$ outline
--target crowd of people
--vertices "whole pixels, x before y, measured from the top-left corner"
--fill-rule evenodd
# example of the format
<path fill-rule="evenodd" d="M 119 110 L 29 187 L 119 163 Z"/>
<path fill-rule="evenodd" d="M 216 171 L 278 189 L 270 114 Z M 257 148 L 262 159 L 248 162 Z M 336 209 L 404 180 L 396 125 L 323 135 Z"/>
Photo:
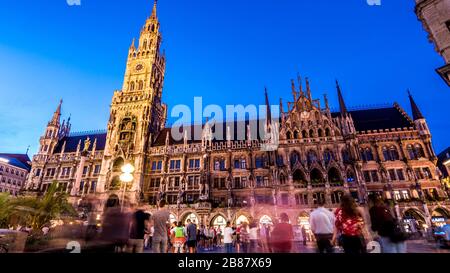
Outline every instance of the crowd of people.
<path fill-rule="evenodd" d="M 111 204 L 105 213 L 101 236 L 103 240 L 109 242 L 113 251 L 140 253 L 146 249 L 154 253 L 193 253 L 210 251 L 232 253 L 288 253 L 297 252 L 294 233 L 294 228 L 287 214 L 281 213 L 277 222 L 273 224 L 262 224 L 255 222 L 243 222 L 236 226 L 228 221 L 225 227 L 199 225 L 193 220 L 189 219 L 185 222 L 170 222 L 170 212 L 165 206 L 165 201 L 160 201 L 158 210 L 152 215 L 138 209 L 128 213 L 121 211 L 117 204 Z M 334 253 L 338 248 L 345 253 L 366 253 L 369 240 L 376 239 L 380 244 L 382 253 L 405 253 L 407 236 L 389 208 L 379 196 L 370 196 L 370 225 L 368 224 L 354 199 L 350 195 L 346 195 L 341 198 L 340 207 L 334 211 L 320 202 L 310 215 L 310 228 L 319 253 Z M 306 244 L 306 231 L 302 226 L 303 244 Z M 371 234 L 376 234 L 374 239 Z"/>

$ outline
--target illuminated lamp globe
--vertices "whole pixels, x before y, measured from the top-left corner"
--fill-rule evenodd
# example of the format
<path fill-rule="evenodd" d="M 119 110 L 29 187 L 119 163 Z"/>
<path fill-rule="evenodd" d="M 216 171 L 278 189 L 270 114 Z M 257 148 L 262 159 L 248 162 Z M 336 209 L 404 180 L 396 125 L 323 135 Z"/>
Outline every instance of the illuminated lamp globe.
<path fill-rule="evenodd" d="M 123 173 L 127 173 L 129 174 L 133 173 L 135 169 L 133 165 L 129 164 L 125 164 L 127 165 L 124 165 L 121 169 Z"/>
<path fill-rule="evenodd" d="M 129 173 L 125 173 L 120 176 L 120 180 L 123 182 L 128 183 L 133 181 L 133 175 Z"/>

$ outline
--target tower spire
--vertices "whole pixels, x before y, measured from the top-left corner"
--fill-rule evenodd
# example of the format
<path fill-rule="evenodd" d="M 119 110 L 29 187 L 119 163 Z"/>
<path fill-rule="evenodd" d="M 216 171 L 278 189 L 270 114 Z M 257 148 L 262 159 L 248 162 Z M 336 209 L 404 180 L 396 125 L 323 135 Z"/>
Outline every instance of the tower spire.
<path fill-rule="evenodd" d="M 304 95 L 303 90 L 302 83 L 302 79 L 300 73 L 297 73 L 297 78 L 299 86 L 300 97 L 302 97 Z"/>
<path fill-rule="evenodd" d="M 53 116 L 50 122 L 51 124 L 58 125 L 60 121 L 61 113 L 61 111 L 63 100 L 61 99 L 57 108 L 53 115 Z"/>
<path fill-rule="evenodd" d="M 414 121 L 422 119 L 424 119 L 424 117 L 421 112 L 414 99 L 409 89 L 407 90 L 410 101 L 413 117 Z"/>
<path fill-rule="evenodd" d="M 271 109 L 268 96 L 268 91 L 266 86 L 265 89 L 265 100 L 267 112 L 267 120 L 268 126 L 271 122 L 272 118 Z"/>
<path fill-rule="evenodd" d="M 294 101 L 295 104 L 297 100 L 297 94 L 294 80 L 292 79 L 291 78 L 291 83 L 292 93 Z"/>
<path fill-rule="evenodd" d="M 309 100 L 312 101 L 312 96 L 310 86 L 309 78 L 308 77 L 304 80 L 306 80 L 306 84 L 307 94 Z"/>
<path fill-rule="evenodd" d="M 336 80 L 336 87 L 337 89 L 339 102 L 341 115 L 344 116 L 348 114 L 347 108 L 344 100 L 340 86 L 338 80 Z"/>
<path fill-rule="evenodd" d="M 157 18 L 157 4 L 158 0 L 154 0 L 154 3 L 152 11 L 151 18 Z"/>

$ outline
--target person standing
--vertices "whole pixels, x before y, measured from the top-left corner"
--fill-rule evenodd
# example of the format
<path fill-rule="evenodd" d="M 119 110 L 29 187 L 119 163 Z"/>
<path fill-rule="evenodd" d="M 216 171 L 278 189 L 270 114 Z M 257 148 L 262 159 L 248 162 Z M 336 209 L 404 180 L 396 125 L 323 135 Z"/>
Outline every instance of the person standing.
<path fill-rule="evenodd" d="M 249 253 L 250 240 L 250 236 L 248 228 L 248 224 L 247 222 L 243 222 L 241 225 L 240 233 L 241 251 L 243 251 L 239 253 Z"/>
<path fill-rule="evenodd" d="M 228 221 L 224 230 L 224 242 L 226 250 L 226 253 L 232 253 L 233 245 L 233 236 L 235 233 L 235 232 L 231 226 L 231 223 L 229 222 Z"/>
<path fill-rule="evenodd" d="M 301 230 L 302 237 L 303 241 L 303 246 L 306 246 L 307 244 L 307 236 L 306 229 L 304 225 L 302 225 Z"/>
<path fill-rule="evenodd" d="M 184 247 L 186 240 L 187 235 L 186 232 L 185 228 L 183 226 L 181 221 L 179 221 L 176 227 L 172 229 L 171 238 L 172 236 L 173 246 L 173 253 L 183 253 Z"/>
<path fill-rule="evenodd" d="M 377 232 L 380 240 L 381 248 L 382 253 L 406 253 L 406 242 L 405 244 L 406 237 L 401 230 L 397 221 L 393 216 L 389 209 L 384 203 L 381 197 L 377 195 L 370 195 L 369 199 L 372 205 L 369 211 L 371 220 L 371 229 L 375 232 Z"/>
<path fill-rule="evenodd" d="M 250 253 L 257 253 L 258 251 L 258 227 L 255 221 L 252 221 L 250 225 L 249 237 L 250 241 Z"/>
<path fill-rule="evenodd" d="M 310 218 L 310 224 L 311 230 L 314 235 L 315 236 L 319 253 L 333 253 L 334 249 L 332 243 L 333 235 L 335 232 L 335 217 L 333 213 L 324 207 L 324 200 L 318 199 L 318 207 L 311 213 Z"/>
<path fill-rule="evenodd" d="M 197 239 L 197 228 L 196 224 L 189 219 L 187 221 L 188 225 L 187 226 L 187 244 L 189 252 L 190 253 L 196 253 Z"/>
<path fill-rule="evenodd" d="M 167 235 L 168 225 L 170 215 L 169 211 L 165 208 L 165 200 L 161 200 L 159 203 L 159 210 L 153 214 L 151 218 L 153 222 L 154 232 L 152 241 L 152 245 L 153 253 L 167 253 L 168 241 Z"/>
<path fill-rule="evenodd" d="M 130 227 L 130 235 L 127 246 L 127 253 L 142 253 L 144 249 L 144 245 L 145 229 L 150 217 L 150 215 L 139 209 L 132 215 L 132 219 Z"/>
<path fill-rule="evenodd" d="M 342 246 L 346 254 L 357 254 L 366 253 L 367 251 L 365 239 L 363 233 L 365 225 L 364 220 L 361 213 L 358 209 L 355 200 L 349 195 L 344 195 L 341 199 L 341 204 L 339 209 L 335 212 L 336 222 L 336 231 L 333 238 L 334 243 L 337 239 L 337 232 L 341 233 L 341 238 Z"/>
<path fill-rule="evenodd" d="M 280 222 L 275 225 L 271 233 L 270 240 L 270 247 L 273 253 L 290 253 L 292 250 L 294 238 L 293 226 L 289 222 L 289 216 L 285 213 L 280 214 Z"/>

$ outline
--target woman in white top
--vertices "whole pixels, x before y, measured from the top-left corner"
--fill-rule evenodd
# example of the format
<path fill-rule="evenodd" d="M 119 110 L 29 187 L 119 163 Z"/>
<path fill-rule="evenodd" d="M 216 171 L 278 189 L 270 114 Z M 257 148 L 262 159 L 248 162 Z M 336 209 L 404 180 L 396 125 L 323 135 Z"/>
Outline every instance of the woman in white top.
<path fill-rule="evenodd" d="M 227 222 L 227 224 L 224 230 L 224 242 L 227 254 L 228 253 L 232 253 L 233 237 L 233 236 L 235 233 L 235 232 L 231 226 L 231 222 Z"/>

